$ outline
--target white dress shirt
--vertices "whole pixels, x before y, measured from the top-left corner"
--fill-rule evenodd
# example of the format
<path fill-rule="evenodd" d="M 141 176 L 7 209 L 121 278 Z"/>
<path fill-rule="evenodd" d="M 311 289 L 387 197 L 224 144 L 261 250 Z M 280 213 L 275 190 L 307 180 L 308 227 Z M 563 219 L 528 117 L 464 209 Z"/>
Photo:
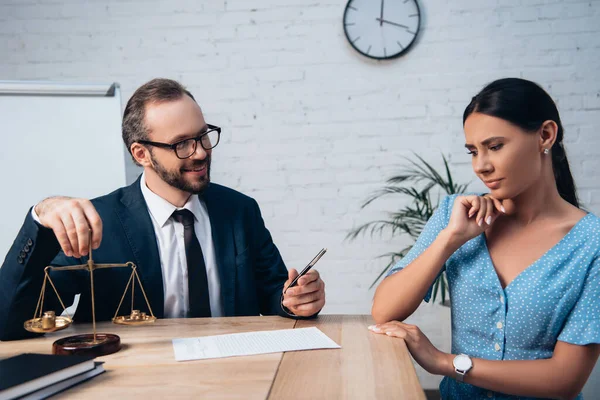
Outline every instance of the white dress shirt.
<path fill-rule="evenodd" d="M 140 182 L 142 194 L 146 202 L 156 236 L 162 272 L 164 297 L 164 318 L 182 318 L 187 315 L 189 308 L 187 261 L 185 249 L 183 224 L 176 222 L 171 216 L 175 210 L 180 209 L 154 193 L 146 185 L 144 173 Z M 195 218 L 194 228 L 201 247 L 206 267 L 208 282 L 211 317 L 217 317 L 223 316 L 222 305 L 220 295 L 220 282 L 212 237 L 211 225 L 205 203 L 196 195 L 192 195 L 183 208 L 187 209 L 193 213 Z M 32 207 L 32 216 L 36 222 L 41 223 L 34 207 Z"/>
<path fill-rule="evenodd" d="M 182 318 L 187 315 L 189 308 L 188 277 L 184 238 L 184 229 L 183 224 L 177 222 L 170 216 L 178 208 L 153 192 L 146 185 L 145 174 L 140 181 L 142 194 L 147 204 L 154 229 L 158 247 L 163 279 L 164 301 L 164 318 Z M 220 293 L 220 282 L 212 237 L 211 226 L 206 205 L 197 195 L 192 195 L 183 208 L 193 212 L 195 219 L 194 228 L 201 247 L 206 267 L 208 281 L 211 316 L 218 317 L 223 315 Z"/>

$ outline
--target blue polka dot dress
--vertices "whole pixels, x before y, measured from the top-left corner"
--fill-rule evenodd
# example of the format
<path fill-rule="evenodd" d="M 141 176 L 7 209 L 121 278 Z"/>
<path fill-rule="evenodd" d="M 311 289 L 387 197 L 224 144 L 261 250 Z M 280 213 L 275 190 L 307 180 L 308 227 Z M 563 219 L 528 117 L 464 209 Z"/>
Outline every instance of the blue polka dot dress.
<path fill-rule="evenodd" d="M 479 235 L 466 243 L 449 258 L 445 265 L 452 304 L 452 354 L 464 353 L 473 357 L 494 360 L 530 360 L 551 358 L 557 340 L 578 345 L 583 345 L 600 342 L 600 218 L 588 213 L 553 247 L 521 273 L 503 289 L 489 255 L 484 234 Z M 390 270 L 390 275 L 403 268 L 419 256 L 434 240 L 440 231 L 447 226 L 456 195 L 444 198 L 410 252 Z M 492 392 L 445 376 L 440 385 L 442 399 L 526 399 L 521 397 Z M 429 301 L 431 294 L 431 287 L 424 300 Z"/>

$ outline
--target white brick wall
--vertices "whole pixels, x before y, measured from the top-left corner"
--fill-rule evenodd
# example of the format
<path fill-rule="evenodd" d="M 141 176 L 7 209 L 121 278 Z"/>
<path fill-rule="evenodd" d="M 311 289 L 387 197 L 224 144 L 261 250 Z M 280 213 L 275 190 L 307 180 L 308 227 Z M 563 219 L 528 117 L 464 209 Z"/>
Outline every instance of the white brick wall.
<path fill-rule="evenodd" d="M 393 198 L 359 212 L 359 205 L 401 165 L 401 157 L 415 151 L 439 167 L 441 151 L 449 156 L 458 180 L 475 182 L 463 144 L 461 115 L 469 100 L 484 84 L 499 77 L 518 76 L 537 81 L 550 92 L 559 105 L 566 131 L 567 150 L 584 205 L 600 213 L 600 185 L 593 171 L 598 170 L 600 105 L 600 1 L 520 0 L 420 0 L 423 22 L 416 46 L 404 57 L 388 62 L 375 62 L 358 56 L 345 40 L 341 23 L 345 1 L 268 0 L 106 1 L 59 0 L 0 0 L 0 79 L 37 79 L 75 81 L 118 81 L 122 86 L 124 102 L 144 82 L 156 76 L 176 78 L 189 87 L 200 103 L 209 122 L 223 126 L 223 142 L 214 152 L 213 180 L 250 194 L 259 201 L 266 221 L 289 267 L 302 267 L 323 245 L 330 249 L 318 266 L 327 283 L 327 313 L 369 313 L 372 294 L 367 288 L 385 262 L 374 257 L 404 245 L 407 239 L 361 239 L 350 243 L 343 240 L 352 227 L 375 218 L 398 204 Z M 425 307 L 415 319 L 439 346 L 448 347 L 449 339 L 431 308 Z M 425 387 L 435 381 L 421 374 Z M 127 172 L 130 182 L 138 171 L 132 168 Z"/>

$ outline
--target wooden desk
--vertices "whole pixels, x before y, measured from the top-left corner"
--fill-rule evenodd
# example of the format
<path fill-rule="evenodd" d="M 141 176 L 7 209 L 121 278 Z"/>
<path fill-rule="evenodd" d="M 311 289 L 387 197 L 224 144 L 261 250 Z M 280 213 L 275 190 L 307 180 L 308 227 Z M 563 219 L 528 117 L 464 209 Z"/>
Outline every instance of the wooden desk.
<path fill-rule="evenodd" d="M 218 399 L 226 398 L 267 399 L 425 399 L 404 341 L 368 332 L 367 326 L 373 323 L 370 316 L 339 316 L 325 315 L 309 321 L 298 321 L 274 316 L 201 319 L 159 319 L 153 326 L 135 327 L 116 325 L 106 322 L 98 324 L 98 332 L 112 333 L 120 335 L 123 346 L 121 351 L 101 358 L 107 372 L 62 393 L 59 397 L 77 399 L 146 398 L 195 398 Z M 341 349 L 316 350 L 219 359 L 175 362 L 171 339 L 250 331 L 298 328 L 316 326 L 342 347 Z M 25 352 L 51 353 L 51 345 L 56 339 L 74 334 L 91 332 L 91 324 L 74 325 L 67 329 L 35 339 L 0 343 L 0 359 Z"/>

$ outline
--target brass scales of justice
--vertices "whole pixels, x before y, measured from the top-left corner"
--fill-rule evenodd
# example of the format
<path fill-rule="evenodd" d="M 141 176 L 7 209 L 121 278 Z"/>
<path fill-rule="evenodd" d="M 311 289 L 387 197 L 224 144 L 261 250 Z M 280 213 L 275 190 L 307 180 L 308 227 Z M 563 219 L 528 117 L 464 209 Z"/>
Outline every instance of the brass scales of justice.
<path fill-rule="evenodd" d="M 86 264 L 59 267 L 47 266 L 44 270 L 44 279 L 33 319 L 25 321 L 24 328 L 28 331 L 38 333 L 46 333 L 58 331 L 67 328 L 73 323 L 73 319 L 69 314 L 49 274 L 50 270 L 60 271 L 81 270 L 88 270 L 90 278 L 91 298 L 93 333 L 74 335 L 57 340 L 53 344 L 53 354 L 68 355 L 74 354 L 81 355 L 81 354 L 99 356 L 115 353 L 121 349 L 121 344 L 119 336 L 114 334 L 96 332 L 96 323 L 94 291 L 94 270 L 98 269 L 130 267 L 132 271 L 112 321 L 116 324 L 137 326 L 154 323 L 157 319 L 154 315 L 134 263 L 130 262 L 123 264 L 95 264 L 92 257 L 91 235 L 90 234 L 89 253 L 89 258 Z M 56 316 L 54 311 L 44 311 L 44 300 L 47 282 L 51 285 L 63 309 L 63 315 Z M 145 299 L 150 314 L 134 309 L 134 289 L 136 279 Z M 131 286 L 131 314 L 120 316 L 118 314 L 130 286 Z"/>

